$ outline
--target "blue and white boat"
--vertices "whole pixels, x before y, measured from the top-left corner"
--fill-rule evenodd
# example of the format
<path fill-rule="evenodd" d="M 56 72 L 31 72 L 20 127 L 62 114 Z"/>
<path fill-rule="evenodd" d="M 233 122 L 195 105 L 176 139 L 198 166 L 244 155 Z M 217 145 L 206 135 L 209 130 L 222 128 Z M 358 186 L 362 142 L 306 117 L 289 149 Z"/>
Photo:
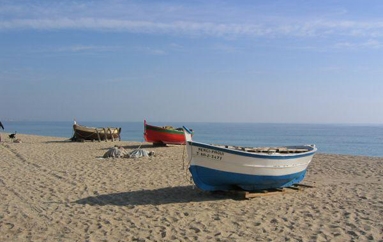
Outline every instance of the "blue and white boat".
<path fill-rule="evenodd" d="M 283 188 L 292 186 L 299 183 L 304 179 L 308 166 L 317 150 L 316 145 L 287 146 L 281 147 L 270 147 L 250 148 L 231 146 L 213 145 L 192 141 L 191 131 L 184 127 L 187 152 L 190 164 L 189 169 L 192 175 L 195 185 L 202 190 L 207 191 L 224 191 L 240 189 L 248 191 L 252 191 Z"/>

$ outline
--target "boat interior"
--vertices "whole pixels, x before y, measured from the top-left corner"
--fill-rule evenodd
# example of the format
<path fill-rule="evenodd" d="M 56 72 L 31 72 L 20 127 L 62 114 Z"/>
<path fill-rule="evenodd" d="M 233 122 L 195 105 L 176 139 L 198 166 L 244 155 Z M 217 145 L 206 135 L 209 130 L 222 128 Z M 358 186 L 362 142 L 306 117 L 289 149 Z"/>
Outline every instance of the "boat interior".
<path fill-rule="evenodd" d="M 256 153 L 264 153 L 271 154 L 276 153 L 285 154 L 289 154 L 304 153 L 309 151 L 309 149 L 307 148 L 300 148 L 280 147 L 259 147 L 255 148 L 247 147 L 234 146 L 222 145 L 214 145 L 217 147 L 225 148 L 234 150 L 238 150 L 247 152 Z"/>

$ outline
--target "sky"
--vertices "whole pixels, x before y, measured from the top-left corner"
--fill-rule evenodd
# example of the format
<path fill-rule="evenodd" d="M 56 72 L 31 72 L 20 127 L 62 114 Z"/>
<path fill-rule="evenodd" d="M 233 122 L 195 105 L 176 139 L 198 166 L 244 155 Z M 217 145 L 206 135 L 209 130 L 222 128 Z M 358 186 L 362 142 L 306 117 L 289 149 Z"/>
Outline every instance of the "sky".
<path fill-rule="evenodd" d="M 0 0 L 0 120 L 63 121 L 112 121 L 197 122 L 305 123 L 382 124 L 383 117 L 383 1 L 327 0 L 320 1 L 306 0 L 273 1 L 233 0 L 229 1 L 221 0 L 163 0 L 132 1 L 126 0 L 40 1 Z"/>

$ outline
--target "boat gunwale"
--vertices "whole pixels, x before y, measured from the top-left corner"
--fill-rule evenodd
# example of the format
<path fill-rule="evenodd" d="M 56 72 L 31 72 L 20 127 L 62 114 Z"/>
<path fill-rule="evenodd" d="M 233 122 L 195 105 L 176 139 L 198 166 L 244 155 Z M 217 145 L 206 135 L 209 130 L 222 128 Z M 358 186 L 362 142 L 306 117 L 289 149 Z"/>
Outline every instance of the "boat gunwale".
<path fill-rule="evenodd" d="M 318 148 L 307 145 L 293 146 L 282 146 L 285 147 L 306 147 L 311 150 L 306 151 L 308 152 L 296 153 L 255 153 L 246 151 L 238 150 L 231 149 L 208 144 L 199 142 L 191 141 L 187 141 L 187 145 L 204 148 L 221 151 L 222 152 L 230 153 L 230 154 L 242 156 L 254 158 L 271 159 L 278 159 L 282 160 L 287 159 L 294 159 L 302 157 L 312 156 L 318 150 L 316 149 Z"/>
<path fill-rule="evenodd" d="M 169 129 L 163 127 L 157 126 L 146 124 L 145 125 L 145 129 L 148 130 L 160 132 L 176 134 L 178 135 L 178 134 L 183 136 L 184 135 L 183 130 Z"/>
<path fill-rule="evenodd" d="M 95 130 L 102 131 L 107 130 L 118 131 L 121 129 L 117 127 L 93 127 L 87 126 L 76 124 L 74 124 L 73 127 L 76 130 L 80 130 L 86 132 L 93 132 Z"/>

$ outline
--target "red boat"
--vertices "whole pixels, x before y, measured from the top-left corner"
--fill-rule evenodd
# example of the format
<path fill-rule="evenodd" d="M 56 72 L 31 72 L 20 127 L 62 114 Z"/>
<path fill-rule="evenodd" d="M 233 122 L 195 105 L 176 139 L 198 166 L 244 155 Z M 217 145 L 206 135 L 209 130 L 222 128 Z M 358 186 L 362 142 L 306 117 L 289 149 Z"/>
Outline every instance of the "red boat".
<path fill-rule="evenodd" d="M 144 120 L 144 137 L 146 142 L 154 143 L 152 144 L 155 145 L 177 144 L 185 144 L 185 138 L 184 133 L 182 128 L 175 128 L 171 126 L 164 126 L 162 127 L 150 125 L 146 123 L 146 120 Z"/>

